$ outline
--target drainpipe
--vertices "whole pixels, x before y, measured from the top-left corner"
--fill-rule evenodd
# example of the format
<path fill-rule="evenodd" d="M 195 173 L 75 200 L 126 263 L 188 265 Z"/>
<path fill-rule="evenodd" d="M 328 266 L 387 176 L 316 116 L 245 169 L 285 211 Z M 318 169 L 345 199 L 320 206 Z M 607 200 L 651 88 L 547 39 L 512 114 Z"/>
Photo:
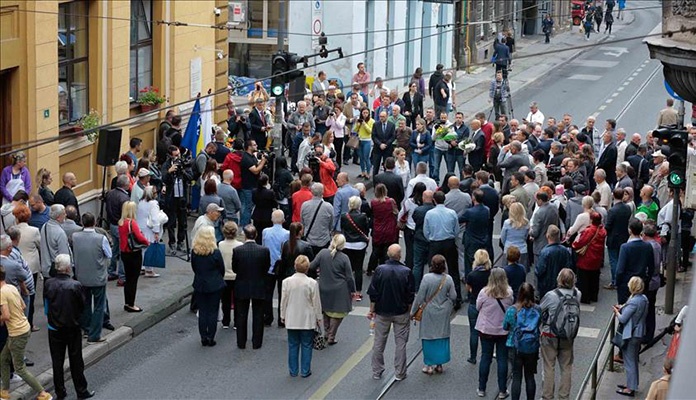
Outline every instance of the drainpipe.
<path fill-rule="evenodd" d="M 465 35 L 466 61 L 466 73 L 470 75 L 471 55 L 471 49 L 469 43 L 470 30 L 468 25 L 470 16 L 470 10 L 469 1 L 464 1 L 464 5 L 466 9 L 466 18 L 464 22 Z"/>

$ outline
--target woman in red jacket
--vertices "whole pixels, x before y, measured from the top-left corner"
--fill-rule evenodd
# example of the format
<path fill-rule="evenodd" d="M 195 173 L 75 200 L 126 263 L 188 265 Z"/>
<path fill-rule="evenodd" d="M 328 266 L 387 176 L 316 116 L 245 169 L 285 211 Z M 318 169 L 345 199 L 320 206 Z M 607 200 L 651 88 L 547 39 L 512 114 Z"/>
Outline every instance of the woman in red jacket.
<path fill-rule="evenodd" d="M 125 301 L 124 310 L 128 312 L 142 312 L 141 308 L 135 306 L 135 300 L 138 280 L 142 266 L 142 251 L 140 248 L 136 249 L 131 249 L 128 243 L 128 235 L 132 232 L 137 242 L 143 246 L 148 246 L 149 242 L 140 229 L 136 220 L 136 216 L 137 206 L 135 202 L 130 201 L 123 203 L 122 210 L 122 214 L 118 224 L 121 256 L 123 262 L 126 279 L 124 286 L 124 293 Z"/>
<path fill-rule="evenodd" d="M 398 208 L 395 200 L 391 198 L 387 197 L 387 190 L 385 185 L 381 183 L 376 185 L 374 192 L 375 198 L 371 201 L 371 205 L 373 216 L 372 239 L 372 252 L 368 264 L 367 275 L 370 276 L 375 269 L 386 261 L 387 257 L 387 249 L 392 244 L 398 243 L 399 237 L 399 230 L 397 226 L 397 220 Z"/>
<path fill-rule="evenodd" d="M 603 263 L 604 247 L 607 233 L 602 223 L 602 218 L 600 214 L 596 212 L 590 212 L 591 225 L 584 230 L 582 232 L 572 244 L 572 248 L 576 251 L 577 257 L 576 265 L 577 267 L 577 286 L 582 294 L 582 303 L 589 303 L 593 301 L 598 301 L 600 269 Z"/>

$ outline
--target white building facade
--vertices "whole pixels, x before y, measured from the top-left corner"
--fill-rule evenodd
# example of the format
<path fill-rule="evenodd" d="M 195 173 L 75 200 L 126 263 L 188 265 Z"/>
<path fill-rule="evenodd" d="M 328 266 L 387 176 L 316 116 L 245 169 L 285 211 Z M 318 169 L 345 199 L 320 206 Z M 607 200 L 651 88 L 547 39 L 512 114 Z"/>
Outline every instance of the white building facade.
<path fill-rule="evenodd" d="M 327 50 L 341 47 L 345 57 L 339 60 L 336 53 L 330 54 L 328 60 L 335 60 L 306 71 L 307 76 L 315 75 L 321 70 L 326 72 L 329 79 L 338 78 L 347 88 L 359 62 L 364 62 L 373 80 L 378 77 L 383 78 L 387 87 L 392 88 L 406 86 L 416 67 L 421 67 L 426 75 L 435 70 L 435 66 L 439 63 L 450 69 L 453 65 L 453 39 L 455 30 L 453 26 L 439 27 L 435 25 L 453 24 L 455 20 L 454 5 L 449 1 L 434 2 L 418 0 L 313 0 L 313 1 L 288 1 L 288 50 L 302 56 L 318 52 L 318 36 L 323 31 L 328 39 Z M 326 60 L 318 57 L 309 60 L 309 65 Z"/>

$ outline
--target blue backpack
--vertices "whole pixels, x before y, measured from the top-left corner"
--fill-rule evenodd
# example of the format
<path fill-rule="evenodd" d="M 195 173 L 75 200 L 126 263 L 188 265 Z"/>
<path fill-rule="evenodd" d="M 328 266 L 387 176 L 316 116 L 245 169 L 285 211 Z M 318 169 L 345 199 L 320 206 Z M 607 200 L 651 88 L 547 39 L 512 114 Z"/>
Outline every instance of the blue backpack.
<path fill-rule="evenodd" d="M 540 330 L 541 312 L 539 307 L 536 305 L 530 308 L 521 308 L 516 315 L 516 324 L 514 332 L 513 341 L 514 347 L 517 352 L 524 354 L 534 354 L 539 350 L 540 344 Z"/>

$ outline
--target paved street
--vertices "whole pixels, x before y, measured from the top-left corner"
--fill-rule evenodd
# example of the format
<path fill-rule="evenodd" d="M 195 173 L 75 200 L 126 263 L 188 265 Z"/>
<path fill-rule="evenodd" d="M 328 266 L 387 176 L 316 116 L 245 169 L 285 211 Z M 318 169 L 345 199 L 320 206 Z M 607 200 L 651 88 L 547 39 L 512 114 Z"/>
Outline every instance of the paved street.
<path fill-rule="evenodd" d="M 408 350 L 410 365 L 407 380 L 393 383 L 393 342 L 389 342 L 385 356 L 387 370 L 381 381 L 371 379 L 370 359 L 372 339 L 369 335 L 366 314 L 369 300 L 366 295 L 341 326 L 337 338 L 339 344 L 314 353 L 311 378 L 290 378 L 287 372 L 287 339 L 285 331 L 275 326 L 266 329 L 262 350 L 240 350 L 235 346 L 235 330 L 218 330 L 217 347 L 202 349 L 198 335 L 196 317 L 185 307 L 94 364 L 86 373 L 90 386 L 102 399 L 169 398 L 194 398 L 205 399 L 228 398 L 331 398 L 336 399 L 393 398 L 474 398 L 478 377 L 478 366 L 467 364 L 469 329 L 465 305 L 453 319 L 451 346 L 452 358 L 443 375 L 428 376 L 420 372 L 422 365 L 417 327 L 412 327 Z M 571 112 L 575 123 L 582 126 L 587 115 L 595 115 L 600 126 L 605 118 L 618 118 L 618 127 L 624 127 L 628 133 L 639 132 L 643 135 L 655 126 L 657 115 L 667 97 L 662 81 L 662 70 L 659 62 L 649 60 L 647 47 L 639 39 L 615 44 L 600 44 L 585 51 L 579 57 L 559 56 L 570 58 L 549 71 L 540 73 L 547 55 L 540 59 L 526 59 L 518 61 L 510 77 L 516 118 L 526 117 L 528 102 L 537 101 L 543 114 L 560 119 L 564 112 Z M 572 392 L 576 393 L 597 347 L 597 340 L 616 300 L 615 293 L 602 290 L 597 304 L 582 307 L 580 335 L 576 341 Z M 191 280 L 190 266 L 182 261 L 174 261 L 157 281 L 143 279 L 138 293 L 139 303 L 147 310 L 161 300 L 162 292 L 173 293 L 188 286 Z M 608 37 L 607 41 L 648 34 L 660 21 L 659 9 L 634 11 L 630 25 L 617 21 L 614 34 Z M 485 95 L 472 95 L 474 89 L 485 87 L 493 70 L 488 66 L 478 77 L 466 76 L 461 79 L 472 85 L 471 91 L 462 91 L 459 108 L 470 116 L 488 106 Z M 114 324 L 123 324 L 127 316 L 120 310 L 122 291 L 109 289 Z M 560 42 L 549 46 L 574 46 L 587 44 L 579 33 L 554 36 Z M 32 337 L 32 349 L 47 349 L 44 317 L 38 317 L 43 330 Z M 46 370 L 50 361 L 48 354 L 35 351 L 29 355 L 37 360 L 37 371 Z M 491 369 L 486 398 L 497 396 L 495 367 Z M 603 270 L 600 285 L 608 283 L 608 270 Z M 349 169 L 352 179 L 359 171 L 352 165 Z M 532 48 L 542 51 L 545 45 L 538 43 Z M 646 1 L 641 6 L 659 4 Z M 541 384 L 541 369 L 536 377 Z M 514 85 L 526 85 L 517 91 Z M 501 224 L 496 222 L 496 235 Z M 370 285 L 368 277 L 363 286 Z"/>

